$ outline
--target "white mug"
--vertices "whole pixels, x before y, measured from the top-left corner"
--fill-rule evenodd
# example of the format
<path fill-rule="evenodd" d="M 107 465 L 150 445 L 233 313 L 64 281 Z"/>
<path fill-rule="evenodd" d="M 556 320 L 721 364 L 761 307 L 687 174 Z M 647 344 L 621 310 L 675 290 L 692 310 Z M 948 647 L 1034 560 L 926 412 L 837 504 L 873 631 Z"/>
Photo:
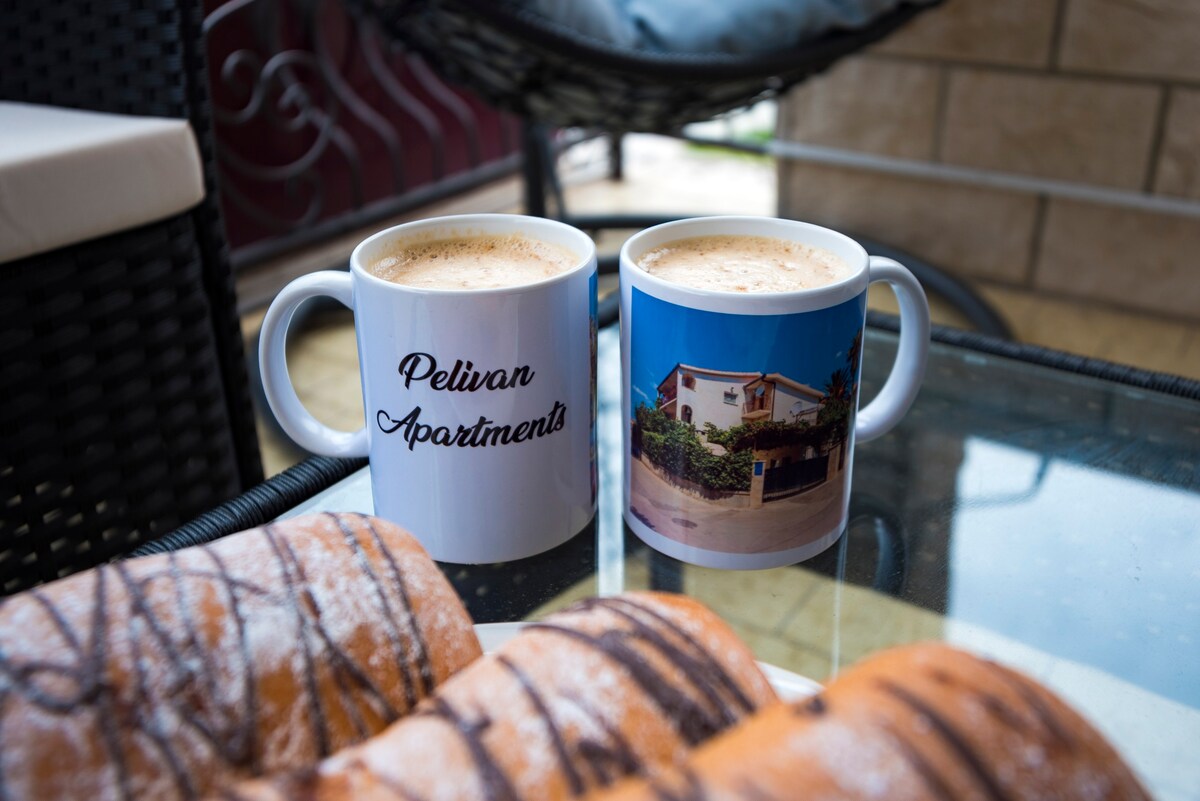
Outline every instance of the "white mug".
<path fill-rule="evenodd" d="M 869 256 L 858 243 L 843 234 L 811 224 L 771 218 L 715 217 L 683 220 L 646 229 L 628 240 L 620 253 L 622 389 L 624 419 L 623 510 L 627 525 L 646 543 L 669 556 L 702 566 L 742 569 L 777 567 L 809 558 L 835 543 L 847 525 L 853 444 L 882 435 L 902 417 L 915 397 L 924 374 L 931 325 L 923 288 L 906 268 L 891 259 Z M 743 293 L 691 288 L 657 278 L 636 266 L 641 255 L 674 240 L 709 235 L 749 235 L 801 242 L 831 251 L 850 266 L 850 275 L 831 284 L 795 292 Z M 874 280 L 891 284 L 901 308 L 901 335 L 896 363 L 878 397 L 858 411 L 858 389 L 867 287 Z"/>
<path fill-rule="evenodd" d="M 263 323 L 259 355 L 267 400 L 285 431 L 306 450 L 330 456 L 369 456 L 375 514 L 408 528 L 437 561 L 474 564 L 498 562 L 531 556 L 565 542 L 591 524 L 596 505 L 595 422 L 596 261 L 594 244 L 585 233 L 556 221 L 513 215 L 464 215 L 408 223 L 376 233 L 353 250 L 349 273 L 327 271 L 310 274 L 290 283 L 271 304 Z M 534 283 L 489 289 L 426 289 L 389 282 L 369 273 L 368 266 L 398 241 L 418 236 L 424 240 L 513 233 L 564 247 L 578 258 L 568 271 Z M 353 432 L 335 431 L 316 420 L 301 404 L 287 374 L 284 351 L 288 323 L 302 300 L 321 295 L 333 297 L 354 311 L 366 421 L 365 427 Z"/>

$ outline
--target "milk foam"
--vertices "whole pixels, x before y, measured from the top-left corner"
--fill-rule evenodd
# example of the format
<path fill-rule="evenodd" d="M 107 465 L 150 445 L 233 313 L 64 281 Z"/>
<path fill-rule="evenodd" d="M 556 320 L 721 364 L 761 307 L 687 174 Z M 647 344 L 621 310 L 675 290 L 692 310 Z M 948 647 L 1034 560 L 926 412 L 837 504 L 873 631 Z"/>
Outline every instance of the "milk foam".
<path fill-rule="evenodd" d="M 368 272 L 390 282 L 420 288 L 466 290 L 519 286 L 536 282 L 565 272 L 578 263 L 579 258 L 568 249 L 519 234 L 504 235 L 483 235 L 427 241 L 407 242 L 403 240 L 397 242 L 391 251 L 368 266 Z"/>
<path fill-rule="evenodd" d="M 742 293 L 761 293 L 795 291 L 828 285 L 850 277 L 853 272 L 847 263 L 831 251 L 807 244 L 769 237 L 730 235 L 713 235 L 676 240 L 646 252 L 637 261 L 637 265 L 648 273 L 666 281 L 693 288 Z"/>

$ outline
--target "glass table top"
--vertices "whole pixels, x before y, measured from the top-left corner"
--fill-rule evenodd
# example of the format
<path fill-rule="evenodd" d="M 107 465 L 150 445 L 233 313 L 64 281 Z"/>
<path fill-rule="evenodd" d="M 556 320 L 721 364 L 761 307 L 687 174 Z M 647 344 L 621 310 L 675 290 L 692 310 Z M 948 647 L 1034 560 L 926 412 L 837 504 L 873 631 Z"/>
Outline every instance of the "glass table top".
<path fill-rule="evenodd" d="M 1159 799 L 1195 798 L 1200 787 L 1200 568 L 1200 402 L 934 342 L 925 383 L 909 415 L 889 434 L 855 448 L 850 525 L 835 546 L 805 563 L 763 571 L 723 571 L 686 565 L 646 548 L 624 525 L 621 516 L 620 360 L 616 326 L 601 331 L 599 349 L 600 506 L 594 525 L 564 545 L 540 556 L 503 565 L 443 566 L 478 622 L 528 619 L 592 594 L 651 588 L 686 592 L 709 604 L 732 624 L 764 661 L 821 681 L 874 650 L 906 642 L 936 638 L 997 659 L 1039 678 L 1091 719 L 1121 750 Z M 372 511 L 369 478 L 363 470 L 291 511 Z M 895 352 L 895 335 L 869 327 L 864 347 L 863 404 L 883 383 Z"/>

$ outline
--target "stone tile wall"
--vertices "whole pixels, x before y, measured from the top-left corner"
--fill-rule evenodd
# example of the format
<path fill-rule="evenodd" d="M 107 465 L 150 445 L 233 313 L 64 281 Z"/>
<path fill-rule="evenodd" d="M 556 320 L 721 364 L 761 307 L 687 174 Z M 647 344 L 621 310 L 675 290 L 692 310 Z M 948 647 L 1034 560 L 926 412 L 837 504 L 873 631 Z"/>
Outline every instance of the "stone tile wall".
<path fill-rule="evenodd" d="M 781 104 L 778 133 L 782 139 L 895 157 L 1200 201 L 1200 0 L 948 0 L 875 48 L 848 59 L 793 91 Z M 1200 249 L 1200 217 L 1123 209 L 1103 204 L 885 174 L 866 169 L 780 161 L 779 213 L 854 231 L 892 243 L 953 271 L 990 282 L 1200 321 L 1200 268 L 1192 263 Z"/>

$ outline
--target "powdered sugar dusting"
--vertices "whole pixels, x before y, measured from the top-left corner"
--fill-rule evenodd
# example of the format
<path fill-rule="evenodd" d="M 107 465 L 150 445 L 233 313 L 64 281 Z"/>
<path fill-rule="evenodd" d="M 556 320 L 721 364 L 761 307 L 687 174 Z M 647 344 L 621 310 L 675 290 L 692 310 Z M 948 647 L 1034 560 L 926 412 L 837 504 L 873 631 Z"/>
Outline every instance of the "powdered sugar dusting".
<path fill-rule="evenodd" d="M 0 608 L 0 649 L 7 670 L 0 672 L 0 694 L 5 699 L 0 761 L 5 789 L 14 796 L 116 798 L 136 791 L 158 798 L 185 797 L 204 792 L 215 780 L 302 765 L 380 730 L 479 652 L 470 622 L 449 585 L 412 539 L 395 527 L 355 515 L 324 515 L 243 533 L 204 547 L 107 566 L 12 598 Z"/>
<path fill-rule="evenodd" d="M 543 799 L 570 797 L 607 785 L 630 773 L 654 771 L 682 761 L 697 736 L 709 736 L 736 723 L 776 699 L 748 651 L 716 616 L 688 598 L 650 593 L 632 593 L 614 598 L 595 599 L 533 625 L 444 684 L 417 712 L 368 742 L 326 760 L 313 776 L 299 779 L 314 795 L 374 773 L 372 788 L 405 788 L 391 795 L 437 801 L 504 798 Z"/>

